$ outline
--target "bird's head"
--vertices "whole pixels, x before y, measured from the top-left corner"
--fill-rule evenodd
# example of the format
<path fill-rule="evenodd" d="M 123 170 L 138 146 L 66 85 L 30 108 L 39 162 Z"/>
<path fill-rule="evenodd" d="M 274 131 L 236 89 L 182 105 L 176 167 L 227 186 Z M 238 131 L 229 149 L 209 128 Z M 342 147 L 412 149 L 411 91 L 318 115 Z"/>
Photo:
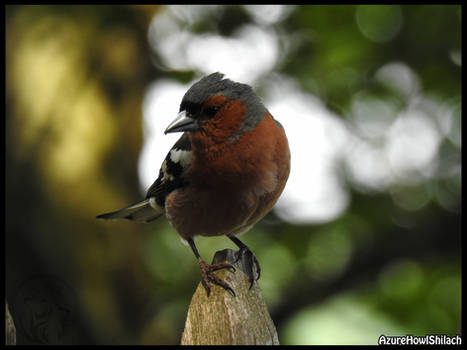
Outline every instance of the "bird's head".
<path fill-rule="evenodd" d="M 205 138 L 217 142 L 233 142 L 245 132 L 254 128 L 265 116 L 268 111 L 249 85 L 234 82 L 228 79 L 223 79 L 224 74 L 214 73 L 205 77 L 190 87 L 182 99 L 178 116 L 166 129 L 164 133 L 187 132 L 196 138 Z"/>

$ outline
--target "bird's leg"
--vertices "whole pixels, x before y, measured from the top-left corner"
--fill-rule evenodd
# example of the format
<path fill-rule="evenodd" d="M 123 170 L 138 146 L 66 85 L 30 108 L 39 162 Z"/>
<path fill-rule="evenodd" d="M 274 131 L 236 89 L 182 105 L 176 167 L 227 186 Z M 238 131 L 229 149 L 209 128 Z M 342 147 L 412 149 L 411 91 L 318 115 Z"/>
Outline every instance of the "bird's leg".
<path fill-rule="evenodd" d="M 201 257 L 197 249 L 193 239 L 189 238 L 188 242 L 195 255 L 198 260 L 199 265 L 201 270 L 202 278 L 202 284 L 206 291 L 208 296 L 210 295 L 210 288 L 209 284 L 212 283 L 219 286 L 223 288 L 229 292 L 235 297 L 235 293 L 233 289 L 225 282 L 220 278 L 213 273 L 216 271 L 222 269 L 231 269 L 233 273 L 236 271 L 235 267 L 228 263 L 211 264 L 207 264 Z"/>
<path fill-rule="evenodd" d="M 241 241 L 237 237 L 233 236 L 228 236 L 230 240 L 231 240 L 240 248 L 235 263 L 241 258 L 242 258 L 244 254 L 249 261 L 248 262 L 249 270 L 247 274 L 249 278 L 250 284 L 250 289 L 251 289 L 255 280 L 255 273 L 254 268 L 256 267 L 257 278 L 256 279 L 257 281 L 260 277 L 261 271 L 259 263 L 256 257 L 252 251 Z"/>

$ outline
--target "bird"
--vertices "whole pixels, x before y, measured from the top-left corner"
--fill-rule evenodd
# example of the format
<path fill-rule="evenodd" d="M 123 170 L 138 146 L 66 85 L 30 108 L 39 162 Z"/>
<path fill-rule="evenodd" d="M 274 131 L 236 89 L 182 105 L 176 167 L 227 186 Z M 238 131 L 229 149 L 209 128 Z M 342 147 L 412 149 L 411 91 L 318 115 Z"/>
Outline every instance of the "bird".
<path fill-rule="evenodd" d="M 200 266 L 203 285 L 209 298 L 212 284 L 220 286 L 235 296 L 234 290 L 213 272 L 222 269 L 228 269 L 235 273 L 235 268 L 229 263 L 207 264 L 200 255 L 194 241 L 194 236 L 227 236 L 239 249 L 236 261 L 241 258 L 246 258 L 250 267 L 247 273 L 251 288 L 260 277 L 261 269 L 255 254 L 237 236 L 246 232 L 272 209 L 283 191 L 290 173 L 290 152 L 284 128 L 271 114 L 251 86 L 224 78 L 224 74 L 217 72 L 203 77 L 189 88 L 182 99 L 177 117 L 169 124 L 164 133 L 183 133 L 170 150 L 161 165 L 158 176 L 147 192 L 145 199 L 137 203 L 113 212 L 97 215 L 97 219 L 125 219 L 148 224 L 164 214 L 180 236 L 191 248 Z"/>

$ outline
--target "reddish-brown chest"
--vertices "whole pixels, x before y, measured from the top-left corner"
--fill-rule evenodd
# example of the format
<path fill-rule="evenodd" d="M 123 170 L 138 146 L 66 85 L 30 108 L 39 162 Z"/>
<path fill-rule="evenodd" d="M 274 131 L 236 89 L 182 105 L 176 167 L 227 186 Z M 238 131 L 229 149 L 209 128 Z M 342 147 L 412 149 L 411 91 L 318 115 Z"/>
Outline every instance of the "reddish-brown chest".
<path fill-rule="evenodd" d="M 186 238 L 196 235 L 203 235 L 208 236 L 226 234 L 233 234 L 245 230 L 259 220 L 270 210 L 277 200 L 285 185 L 290 170 L 290 155 L 284 131 L 275 122 L 268 113 L 255 128 L 246 132 L 233 142 L 221 144 L 204 139 L 194 138 L 193 147 L 193 160 L 190 167 L 187 171 L 187 176 L 190 180 L 189 185 L 170 194 L 167 198 L 166 205 L 167 215 L 179 234 Z"/>
<path fill-rule="evenodd" d="M 194 159 L 190 173 L 194 174 L 192 180 L 210 187 L 225 186 L 235 191 L 237 186 L 244 188 L 259 186 L 263 189 L 258 192 L 272 190 L 279 175 L 279 163 L 285 163 L 288 170 L 289 154 L 287 142 L 284 132 L 275 122 L 270 115 L 266 114 L 262 121 L 253 129 L 246 132 L 233 141 L 228 140 L 242 125 L 240 118 L 233 118 L 232 125 L 235 125 L 229 134 L 224 133 L 226 129 L 222 129 L 223 137 L 208 137 L 201 135 L 192 136 Z"/>

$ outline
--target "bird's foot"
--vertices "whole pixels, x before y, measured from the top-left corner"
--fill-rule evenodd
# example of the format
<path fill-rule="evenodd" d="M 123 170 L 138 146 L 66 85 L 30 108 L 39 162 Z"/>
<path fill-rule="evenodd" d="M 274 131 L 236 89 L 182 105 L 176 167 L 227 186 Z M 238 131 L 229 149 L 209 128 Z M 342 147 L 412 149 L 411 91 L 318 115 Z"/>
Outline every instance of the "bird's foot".
<path fill-rule="evenodd" d="M 234 272 L 236 271 L 235 267 L 230 264 L 225 262 L 216 264 L 207 264 L 203 259 L 199 258 L 198 259 L 202 275 L 202 284 L 206 291 L 208 296 L 210 295 L 210 282 L 223 288 L 229 292 L 235 297 L 236 296 L 234 290 L 225 282 L 214 273 L 215 271 L 223 269 L 228 269 Z"/>
<path fill-rule="evenodd" d="M 261 270 L 259 262 L 254 254 L 248 247 L 244 246 L 245 247 L 241 247 L 237 253 L 237 257 L 234 263 L 237 263 L 240 259 L 245 262 L 245 272 L 249 278 L 250 285 L 249 289 L 251 289 L 255 280 L 257 280 L 260 278 Z M 255 274 L 257 276 L 255 279 Z"/>

